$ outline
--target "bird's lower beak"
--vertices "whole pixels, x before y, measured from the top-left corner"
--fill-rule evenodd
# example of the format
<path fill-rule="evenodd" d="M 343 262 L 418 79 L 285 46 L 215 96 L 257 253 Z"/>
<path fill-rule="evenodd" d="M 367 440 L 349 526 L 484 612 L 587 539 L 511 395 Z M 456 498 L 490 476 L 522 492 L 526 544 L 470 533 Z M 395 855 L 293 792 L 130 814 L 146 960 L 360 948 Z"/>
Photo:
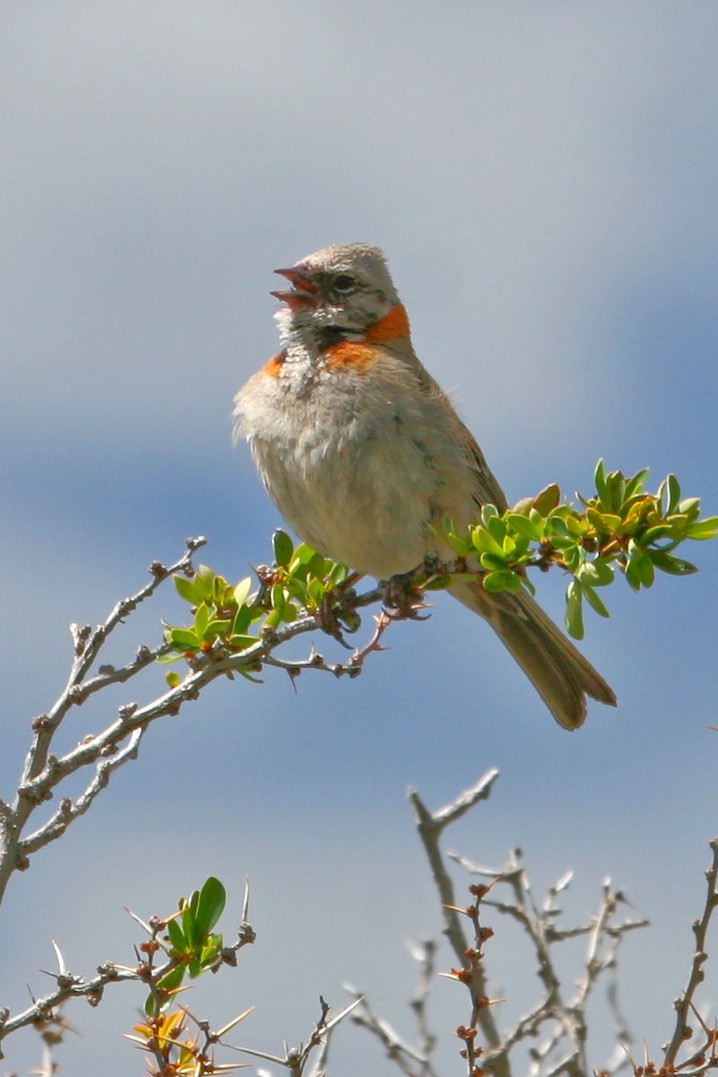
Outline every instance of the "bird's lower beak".
<path fill-rule="evenodd" d="M 301 308 L 314 305 L 318 297 L 318 286 L 300 265 L 295 267 L 277 269 L 273 271 L 289 280 L 292 286 L 292 290 L 281 290 L 271 291 L 270 294 L 284 302 L 293 309 Z"/>

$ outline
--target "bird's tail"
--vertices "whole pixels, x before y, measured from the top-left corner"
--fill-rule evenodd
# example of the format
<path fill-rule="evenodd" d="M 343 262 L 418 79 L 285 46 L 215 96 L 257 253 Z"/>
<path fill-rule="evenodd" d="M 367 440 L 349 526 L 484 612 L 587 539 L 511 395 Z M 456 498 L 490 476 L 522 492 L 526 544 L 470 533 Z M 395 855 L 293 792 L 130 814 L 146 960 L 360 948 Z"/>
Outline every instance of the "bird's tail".
<path fill-rule="evenodd" d="M 616 706 L 615 694 L 606 682 L 527 592 L 493 594 L 486 591 L 479 582 L 462 582 L 450 588 L 455 597 L 486 619 L 533 684 L 558 723 L 565 729 L 574 730 L 581 726 L 586 715 L 586 695 L 609 706 Z"/>

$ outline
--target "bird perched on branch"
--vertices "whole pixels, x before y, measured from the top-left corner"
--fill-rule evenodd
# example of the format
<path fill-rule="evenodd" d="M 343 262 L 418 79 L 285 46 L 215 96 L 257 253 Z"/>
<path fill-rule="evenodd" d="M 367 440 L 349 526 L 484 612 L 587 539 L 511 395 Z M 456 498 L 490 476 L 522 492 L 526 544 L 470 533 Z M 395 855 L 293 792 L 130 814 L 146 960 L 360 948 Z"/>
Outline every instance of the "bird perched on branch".
<path fill-rule="evenodd" d="M 284 347 L 235 395 L 235 437 L 246 437 L 264 485 L 288 523 L 303 540 L 323 554 L 364 574 L 384 579 L 413 570 L 431 553 L 451 559 L 450 547 L 442 547 L 434 532 L 448 515 L 460 532 L 477 519 L 481 506 L 491 502 L 502 512 L 508 504 L 476 441 L 413 351 L 408 318 L 379 249 L 362 244 L 329 246 L 278 272 L 291 286 L 273 293 L 283 304 L 275 315 Z M 563 728 L 573 730 L 582 725 L 586 712 L 586 695 L 611 706 L 617 703 L 612 689 L 527 593 L 488 593 L 479 581 L 455 580 L 450 593 L 489 622 Z"/>

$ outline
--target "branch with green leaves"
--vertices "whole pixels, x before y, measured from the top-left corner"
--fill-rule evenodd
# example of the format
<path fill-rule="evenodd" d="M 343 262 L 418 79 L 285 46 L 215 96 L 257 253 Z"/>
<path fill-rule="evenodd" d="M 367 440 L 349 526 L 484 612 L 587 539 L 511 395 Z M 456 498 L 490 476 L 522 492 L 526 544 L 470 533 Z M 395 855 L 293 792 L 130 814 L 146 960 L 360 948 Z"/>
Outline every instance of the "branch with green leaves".
<path fill-rule="evenodd" d="M 147 937 L 135 949 L 137 960 L 129 966 L 108 961 L 97 967 L 97 974 L 88 980 L 70 971 L 60 948 L 53 944 L 59 970 L 47 973 L 54 981 L 54 988 L 20 1013 L 12 1014 L 4 1007 L 0 1013 L 0 1042 L 13 1033 L 30 1025 L 42 1033 L 47 1027 L 56 1029 L 56 1043 L 62 1041 L 63 1019 L 59 1008 L 70 1000 L 83 998 L 94 1008 L 100 1004 L 106 988 L 113 983 L 134 982 L 149 990 L 145 1006 L 145 1022 L 134 1029 L 136 1035 L 128 1037 L 147 1053 L 150 1072 L 158 1077 L 201 1077 L 234 1071 L 239 1065 L 214 1063 L 214 1049 L 216 1045 L 228 1046 L 222 1038 L 251 1012 L 250 1007 L 218 1031 L 211 1030 L 208 1023 L 196 1021 L 189 1010 L 176 1003 L 186 974 L 194 981 L 207 972 L 216 972 L 222 967 L 237 967 L 239 950 L 255 941 L 255 933 L 247 919 L 249 896 L 245 888 L 242 918 L 235 943 L 228 945 L 214 929 L 224 909 L 226 898 L 225 888 L 218 879 L 211 877 L 189 899 L 180 898 L 178 911 L 166 917 L 153 916 L 147 923 L 130 912 Z M 189 1031 L 193 1023 L 199 1035 Z"/>
<path fill-rule="evenodd" d="M 478 522 L 460 535 L 448 523 L 442 541 L 456 555 L 452 561 L 430 559 L 407 577 L 358 591 L 356 575 L 278 530 L 273 539 L 274 562 L 234 585 L 205 566 L 194 567 L 193 556 L 206 540 L 188 539 L 186 554 L 168 567 L 156 562 L 150 568 L 150 580 L 137 592 L 117 603 L 102 625 L 71 625 L 74 652 L 66 686 L 47 712 L 32 719 L 30 746 L 11 799 L 0 799 L 0 899 L 13 872 L 26 870 L 34 853 L 61 837 L 90 808 L 119 767 L 136 758 L 146 730 L 160 718 L 175 715 L 219 677 L 241 676 L 254 681 L 266 666 L 282 669 L 294 679 L 305 670 L 321 670 L 336 676 L 358 676 L 367 657 L 381 649 L 382 635 L 395 619 L 421 616 L 428 592 L 448 587 L 457 576 L 472 574 L 489 591 L 533 589 L 528 573 L 557 567 L 570 575 L 567 591 L 567 624 L 573 636 L 582 636 L 584 600 L 601 615 L 608 615 L 599 591 L 621 575 L 636 591 L 652 585 L 657 571 L 685 577 L 696 568 L 676 552 L 686 541 L 710 539 L 718 535 L 718 518 L 701 518 L 699 499 L 683 497 L 677 480 L 670 475 L 653 495 L 645 491 L 646 470 L 629 478 L 598 465 L 595 475 L 596 492 L 575 505 L 562 501 L 556 485 L 502 513 L 486 505 Z M 104 661 L 105 647 L 118 628 L 170 578 L 191 608 L 190 624 L 165 626 L 165 640 L 153 646 L 141 645 L 123 666 Z M 154 685 L 145 703 L 128 698 L 98 732 L 94 717 L 74 745 L 56 754 L 57 737 L 68 719 L 104 700 L 104 690 L 122 684 L 127 691 L 158 668 L 155 663 L 183 661 L 185 668 L 169 670 L 166 689 L 158 693 Z M 286 645 L 301 635 L 323 631 L 342 643 L 359 629 L 364 609 L 383 605 L 367 638 L 342 661 L 328 661 L 313 649 L 303 658 L 285 658 Z M 67 781 L 77 774 L 87 776 L 80 794 Z"/>
<path fill-rule="evenodd" d="M 566 591 L 566 628 L 575 639 L 584 637 L 583 601 L 604 618 L 610 614 L 598 592 L 621 575 L 635 591 L 652 586 L 657 571 L 683 577 L 698 570 L 675 551 L 688 540 L 705 540 L 718 536 L 718 517 L 701 518 L 699 498 L 683 496 L 676 476 L 669 475 L 653 494 L 646 491 L 647 468 L 628 478 L 619 471 L 606 472 L 601 460 L 594 472 L 595 492 L 589 497 L 578 496 L 578 504 L 562 501 L 559 487 L 554 484 L 502 513 L 494 505 L 484 505 L 478 522 L 460 534 L 449 519 L 436 535 L 438 546 L 449 546 L 455 555 L 453 562 L 429 559 L 404 581 L 402 594 L 410 600 L 399 604 L 399 616 L 421 609 L 423 592 L 449 587 L 456 576 L 478 577 L 488 592 L 535 590 L 528 570 L 548 571 L 556 566 L 571 576 Z M 203 565 L 192 578 L 174 577 L 177 590 L 193 609 L 193 622 L 185 626 L 166 626 L 168 652 L 159 661 L 175 661 L 182 656 L 192 664 L 236 654 L 236 671 L 249 678 L 265 663 L 281 664 L 291 672 L 312 664 L 326 668 L 322 661 L 283 663 L 268 656 L 268 646 L 281 628 L 309 621 L 343 640 L 343 634 L 355 632 L 360 622 L 358 611 L 376 596 L 391 601 L 392 588 L 360 596 L 352 588 L 357 579 L 346 567 L 329 560 L 303 543 L 296 547 L 281 529 L 274 534 L 274 564 L 257 570 L 255 582 L 249 576 L 235 586 Z M 170 687 L 182 682 L 179 673 L 168 674 Z M 332 672 L 351 672 L 351 664 L 332 668 Z"/>
<path fill-rule="evenodd" d="M 457 556 L 469 563 L 478 557 L 484 589 L 496 591 L 536 590 L 525 572 L 533 567 L 545 572 L 556 565 L 572 576 L 566 591 L 566 628 L 574 638 L 583 639 L 583 599 L 602 617 L 610 616 L 596 589 L 612 584 L 618 572 L 635 592 L 653 585 L 657 571 L 681 577 L 698 571 L 695 565 L 674 553 L 686 540 L 706 540 L 718 536 L 718 517 L 701 518 L 700 498 L 682 496 L 680 484 L 674 475 L 667 476 L 654 495 L 644 488 L 650 469 L 643 469 L 628 479 L 619 470 L 607 473 L 601 460 L 594 471 L 595 492 L 589 497 L 578 496 L 579 505 L 561 501 L 560 489 L 553 483 L 534 498 L 527 498 L 502 514 L 493 506 L 483 507 L 480 523 L 461 536 L 448 525 L 447 536 Z"/>

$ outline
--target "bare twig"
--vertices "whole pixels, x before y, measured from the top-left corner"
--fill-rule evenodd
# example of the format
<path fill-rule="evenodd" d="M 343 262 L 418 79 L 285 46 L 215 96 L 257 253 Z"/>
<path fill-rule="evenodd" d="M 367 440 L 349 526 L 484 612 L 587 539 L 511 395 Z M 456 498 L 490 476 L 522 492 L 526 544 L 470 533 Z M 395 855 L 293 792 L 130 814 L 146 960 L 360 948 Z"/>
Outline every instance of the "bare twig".
<path fill-rule="evenodd" d="M 688 1023 L 689 1012 L 695 1013 L 694 996 L 699 985 L 705 978 L 704 965 L 708 958 L 707 943 L 707 935 L 712 915 L 718 903 L 718 838 L 713 838 L 709 843 L 712 853 L 712 862 L 706 873 L 706 898 L 701 916 L 691 924 L 695 941 L 694 952 L 688 982 L 682 995 L 675 999 L 676 1021 L 672 1037 L 665 1049 L 664 1059 L 666 1067 L 675 1065 L 681 1047 L 693 1037 L 694 1031 Z M 716 1041 L 711 1035 L 702 1051 L 710 1048 L 715 1051 Z"/>
<path fill-rule="evenodd" d="M 205 542 L 204 538 L 187 539 L 185 554 L 168 568 L 155 561 L 150 567 L 150 580 L 133 595 L 118 602 L 103 623 L 97 627 L 71 625 L 75 655 L 65 688 L 48 712 L 32 721 L 32 740 L 26 757 L 14 802 L 1 808 L 2 838 L 0 845 L 0 901 L 13 871 L 27 868 L 29 854 L 63 834 L 71 822 L 87 811 L 101 789 L 106 785 L 113 770 L 135 754 L 139 737 L 133 737 L 138 725 L 127 729 L 122 720 L 114 725 L 115 737 L 97 744 L 96 749 L 83 755 L 83 765 L 97 765 L 94 778 L 76 801 L 64 798 L 53 817 L 29 839 L 23 839 L 23 833 L 36 808 L 52 797 L 57 786 L 73 769 L 72 760 L 77 750 L 58 760 L 50 751 L 56 732 L 70 710 L 107 685 L 130 679 L 152 662 L 161 649 L 140 648 L 133 660 L 120 671 L 109 667 L 101 668 L 95 676 L 87 679 L 105 643 L 120 623 L 150 597 L 164 581 L 179 573 L 191 572 L 191 557 Z M 131 745 L 121 750 L 121 745 L 129 736 Z"/>
<path fill-rule="evenodd" d="M 622 897 L 605 884 L 599 910 L 590 923 L 566 930 L 556 930 L 554 918 L 562 912 L 555 904 L 556 894 L 567 887 L 571 876 L 570 872 L 551 888 L 541 911 L 535 904 L 519 850 L 514 850 L 507 865 L 500 873 L 500 882 L 511 887 L 513 899 L 507 902 L 492 898 L 486 900 L 486 904 L 517 922 L 529 938 L 534 950 L 537 973 L 544 986 L 544 998 L 504 1034 L 501 1052 L 509 1053 L 518 1043 L 537 1037 L 547 1023 L 551 1030 L 545 1040 L 530 1052 L 537 1063 L 548 1060 L 564 1041 L 569 1048 L 547 1072 L 583 1074 L 588 1072 L 585 1052 L 587 1036 L 587 1006 L 590 992 L 603 972 L 615 964 L 618 944 L 627 932 L 647 925 L 645 920 L 630 919 L 615 925 L 612 918 Z M 583 975 L 570 998 L 566 997 L 553 959 L 552 947 L 556 944 L 581 935 L 587 936 L 588 943 Z M 475 868 L 462 859 L 463 865 L 484 877 L 490 869 Z M 490 1048 L 485 1055 L 486 1063 L 493 1062 L 494 1053 Z"/>
<path fill-rule="evenodd" d="M 460 915 L 456 910 L 456 902 L 453 884 L 445 865 L 439 846 L 440 837 L 446 827 L 461 817 L 479 802 L 488 799 L 499 774 L 498 770 L 492 768 L 479 781 L 446 806 L 430 813 L 415 790 L 409 790 L 409 799 L 413 809 L 420 837 L 428 859 L 441 902 L 445 924 L 444 933 L 448 939 L 459 963 L 463 965 L 469 942 L 465 935 Z M 487 1044 L 496 1049 L 500 1046 L 501 1038 L 490 1009 L 486 1006 L 478 1013 L 478 1020 Z M 479 968 L 475 985 L 477 994 L 488 997 L 489 992 L 483 977 L 483 971 Z M 496 1073 L 500 1077 L 508 1072 L 499 1061 Z"/>
<path fill-rule="evenodd" d="M 616 972 L 619 945 L 627 933 L 648 923 L 641 918 L 616 919 L 625 897 L 606 880 L 597 912 L 588 923 L 564 927 L 556 923 L 562 912 L 557 899 L 569 887 L 573 872 L 566 872 L 553 884 L 540 904 L 535 903 L 519 849 L 513 851 L 504 867 L 481 867 L 450 853 L 452 859 L 488 883 L 469 887 L 474 900 L 464 908 L 454 897 L 454 887 L 438 843 L 444 828 L 489 795 L 499 774 L 492 770 L 460 797 L 436 812 L 430 813 L 414 790 L 410 791 L 411 802 L 442 905 L 446 935 L 460 965 L 444 975 L 470 989 L 471 1010 L 467 1023 L 456 1028 L 470 1077 L 486 1073 L 510 1075 L 514 1049 L 521 1045 L 528 1050 L 531 1077 L 586 1077 L 590 1072 L 586 1055 L 588 1028 L 587 1008 L 601 976 Z M 544 987 L 539 1002 L 507 1031 L 499 1033 L 490 1011 L 495 1000 L 489 997 L 483 949 L 494 930 L 483 926 L 481 912 L 488 908 L 511 917 L 528 936 L 534 953 L 533 967 Z M 415 1048 L 400 1038 L 388 1022 L 374 1013 L 366 999 L 353 1019 L 379 1039 L 389 1056 L 407 1077 L 434 1077 L 430 1056 L 435 1042 L 426 1031 L 425 1010 L 433 968 L 433 949 L 414 953 L 423 966 L 422 981 L 412 1004 L 419 1019 L 421 1048 Z M 554 946 L 577 937 L 586 937 L 583 973 L 574 987 L 566 991 L 557 970 Z M 609 1004 L 622 1048 L 619 1058 L 601 1073 L 614 1072 L 626 1063 L 630 1034 L 618 1006 L 615 983 L 611 982 Z M 502 901 L 495 893 L 508 886 L 511 899 Z M 464 927 L 467 917 L 473 928 L 471 941 L 467 939 Z M 477 1039 L 477 1032 L 483 1033 L 484 1043 Z"/>
<path fill-rule="evenodd" d="M 381 1043 L 388 1058 L 408 1077 L 437 1077 L 437 1072 L 433 1067 L 427 1054 L 420 1049 L 413 1046 L 400 1036 L 388 1021 L 375 1014 L 366 998 L 351 984 L 345 984 L 344 989 L 353 996 L 358 1008 L 352 1020 L 354 1024 L 367 1030 Z"/>
<path fill-rule="evenodd" d="M 420 977 L 415 992 L 410 1001 L 410 1007 L 415 1012 L 418 1028 L 419 1050 L 425 1058 L 429 1059 L 436 1044 L 436 1037 L 429 1029 L 427 1010 L 427 1005 L 431 988 L 435 973 L 436 943 L 432 940 L 425 940 L 420 946 L 409 945 L 409 952 L 420 967 Z"/>
<path fill-rule="evenodd" d="M 0 1012 L 0 1041 L 23 1027 L 42 1025 L 47 1022 L 54 1022 L 57 1017 L 57 1007 L 71 998 L 84 998 L 93 1008 L 100 1002 L 105 988 L 108 984 L 121 982 L 136 981 L 140 978 L 137 968 L 131 968 L 117 965 L 111 962 L 106 962 L 98 967 L 96 976 L 88 980 L 69 972 L 55 974 L 56 987 L 45 995 L 33 1001 L 32 1005 L 11 1017 L 6 1010 Z"/>
<path fill-rule="evenodd" d="M 329 1006 L 320 995 L 320 1017 L 313 1029 L 306 1044 L 301 1044 L 296 1048 L 289 1048 L 285 1046 L 285 1050 L 282 1056 L 275 1055 L 249 1048 L 238 1048 L 241 1052 L 269 1061 L 286 1068 L 292 1077 L 301 1077 L 312 1054 L 318 1047 L 322 1049 L 323 1057 L 326 1058 L 326 1041 L 333 1029 L 350 1013 L 361 1003 L 361 997 L 357 998 L 331 1017 L 329 1017 Z"/>
<path fill-rule="evenodd" d="M 0 902 L 12 872 L 27 869 L 31 855 L 62 836 L 76 819 L 87 812 L 117 769 L 137 756 L 140 741 L 148 726 L 163 717 L 177 715 L 187 702 L 195 700 L 212 681 L 239 672 L 250 674 L 260 670 L 264 664 L 285 669 L 294 680 L 303 669 L 323 670 L 339 676 L 357 677 L 367 656 L 380 649 L 379 640 L 388 624 L 412 612 L 380 615 L 372 638 L 345 663 L 327 663 L 323 657 L 313 652 L 307 659 L 288 661 L 275 653 L 293 638 L 325 628 L 321 613 L 306 613 L 291 623 L 264 634 L 255 644 L 238 653 L 225 649 L 219 639 L 211 652 L 193 657 L 182 680 L 143 705 L 129 701 L 118 708 L 117 716 L 98 733 L 85 736 L 76 747 L 59 756 L 51 753 L 54 737 L 70 711 L 110 686 L 127 683 L 171 649 L 165 643 L 155 647 L 141 646 L 125 666 L 98 665 L 102 649 L 116 628 L 165 581 L 177 575 L 193 575 L 192 556 L 205 542 L 204 538 L 188 539 L 186 553 L 168 568 L 156 562 L 150 568 L 151 580 L 133 595 L 117 603 L 103 624 L 95 627 L 71 625 L 75 655 L 65 688 L 48 712 L 32 720 L 32 742 L 26 758 L 13 805 L 0 803 Z M 31 818 L 40 807 L 56 796 L 67 778 L 86 767 L 94 772 L 80 796 L 61 797 L 54 813 L 26 837 Z M 376 587 L 359 596 L 352 592 L 344 598 L 353 611 L 385 599 L 388 585 Z"/>
<path fill-rule="evenodd" d="M 126 745 L 111 757 L 99 760 L 96 766 L 95 776 L 81 795 L 75 799 L 63 798 L 56 813 L 42 826 L 35 832 L 19 843 L 18 848 L 21 855 L 27 857 L 45 845 L 61 836 L 72 822 L 87 811 L 99 793 L 108 785 L 111 773 L 128 760 L 137 758 L 138 748 L 145 729 L 135 729 Z"/>

